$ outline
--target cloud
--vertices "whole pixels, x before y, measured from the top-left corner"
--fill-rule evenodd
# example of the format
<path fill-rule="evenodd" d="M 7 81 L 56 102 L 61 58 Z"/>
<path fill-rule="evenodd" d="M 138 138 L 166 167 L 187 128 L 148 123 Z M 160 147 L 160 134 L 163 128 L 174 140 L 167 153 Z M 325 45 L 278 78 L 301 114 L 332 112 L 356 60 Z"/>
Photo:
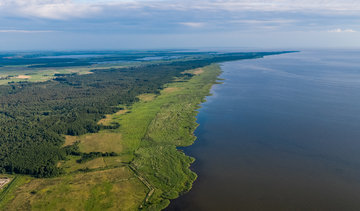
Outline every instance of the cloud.
<path fill-rule="evenodd" d="M 357 0 L 286 0 L 194 0 L 162 0 L 138 1 L 134 0 L 127 3 L 132 3 L 136 2 L 138 7 L 149 7 L 162 9 L 183 10 L 208 10 L 217 11 L 221 10 L 232 11 L 284 11 L 323 12 L 332 11 L 343 12 L 360 11 L 360 2 Z M 113 1 L 114 4 L 121 1 Z"/>
<path fill-rule="evenodd" d="M 46 30 L 26 30 L 10 29 L 0 29 L 0 33 L 49 33 L 54 32 L 56 31 Z"/>
<path fill-rule="evenodd" d="M 278 11 L 304 11 L 308 10 L 325 11 L 329 10 L 336 11 L 351 11 L 360 9 L 360 3 L 356 0 L 295 0 L 297 1 L 289 0 L 276 0 L 278 1 L 270 0 L 231 0 L 219 1 L 220 0 L 207 4 L 213 7 L 217 7 L 229 10 L 243 10 Z"/>
<path fill-rule="evenodd" d="M 110 33 L 183 33 L 198 31 L 214 32 L 219 31 L 242 31 L 246 32 L 273 31 L 319 31 L 326 32 L 335 26 L 357 29 L 360 19 L 360 0 L 354 0 L 233 0 L 0 0 L 0 28 L 7 29 L 16 28 L 20 29 L 53 30 L 60 29 L 65 32 Z M 36 33 L 23 31 L 18 33 Z M 346 30 L 340 30 L 340 32 L 351 32 Z"/>
<path fill-rule="evenodd" d="M 161 11 L 165 12 L 170 11 L 202 11 L 215 12 L 226 11 L 230 12 L 253 11 L 280 12 L 301 12 L 308 13 L 312 12 L 317 13 L 327 13 L 331 12 L 353 14 L 360 12 L 360 0 L 267 0 L 178 0 L 0 0 L 0 14 L 10 14 L 14 16 L 43 18 L 48 19 L 66 20 L 73 18 L 83 18 L 90 17 L 94 18 L 100 14 L 103 16 L 120 14 L 124 12 L 134 11 L 148 13 Z M 114 14 L 108 14 L 107 11 L 112 11 Z M 134 15 L 143 13 L 133 13 Z"/>
<path fill-rule="evenodd" d="M 247 19 L 243 19 L 245 20 L 233 20 L 230 22 L 235 23 L 252 24 L 258 24 L 262 25 L 273 24 L 288 24 L 296 22 L 296 20 L 284 19 L 277 19 L 263 20 L 259 20 L 255 19 L 253 20 Z"/>
<path fill-rule="evenodd" d="M 329 30 L 328 32 L 333 33 L 355 33 L 356 31 L 352 29 L 342 29 L 338 28 L 338 29 Z"/>
<path fill-rule="evenodd" d="M 180 24 L 188 27 L 197 28 L 203 27 L 205 24 L 206 23 L 200 22 L 181 22 Z"/>
<path fill-rule="evenodd" d="M 50 19 L 64 20 L 67 19 L 77 17 L 77 18 L 82 17 L 92 16 L 97 13 L 101 11 L 101 6 L 90 3 L 82 2 L 77 2 L 70 0 L 1 0 L 4 1 L 0 5 L 0 11 L 8 16 L 32 17 Z"/>

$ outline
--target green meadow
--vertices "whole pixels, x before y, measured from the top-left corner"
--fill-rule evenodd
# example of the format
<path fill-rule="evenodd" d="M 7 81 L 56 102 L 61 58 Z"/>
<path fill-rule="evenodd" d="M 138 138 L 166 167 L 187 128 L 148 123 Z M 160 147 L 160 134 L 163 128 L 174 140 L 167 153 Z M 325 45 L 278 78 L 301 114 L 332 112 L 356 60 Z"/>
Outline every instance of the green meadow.
<path fill-rule="evenodd" d="M 74 73 L 79 74 L 91 74 L 90 70 L 94 69 L 91 67 L 82 67 L 60 68 L 46 68 L 31 69 L 26 66 L 6 66 L 4 67 L 0 67 L 0 85 L 8 84 L 8 83 L 24 81 L 33 82 L 40 82 L 50 80 L 54 78 L 56 73 L 57 74 L 70 74 Z"/>

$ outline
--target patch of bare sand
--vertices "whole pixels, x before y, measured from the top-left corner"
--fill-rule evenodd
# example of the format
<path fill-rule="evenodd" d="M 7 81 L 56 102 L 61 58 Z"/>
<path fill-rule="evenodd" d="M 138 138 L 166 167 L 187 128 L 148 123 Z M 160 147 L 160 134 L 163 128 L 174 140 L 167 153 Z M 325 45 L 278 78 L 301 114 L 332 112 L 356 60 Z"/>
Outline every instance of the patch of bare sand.
<path fill-rule="evenodd" d="M 203 73 L 204 71 L 204 69 L 202 68 L 199 68 L 195 69 L 187 70 L 181 73 L 184 74 L 189 73 L 193 74 L 198 75 Z"/>
<path fill-rule="evenodd" d="M 15 78 L 22 79 L 30 79 L 31 77 L 32 76 L 24 75 L 19 75 Z"/>
<path fill-rule="evenodd" d="M 9 178 L 0 178 L 0 189 L 1 189 L 12 180 Z"/>
<path fill-rule="evenodd" d="M 196 69 L 193 73 L 193 74 L 198 75 L 203 73 L 204 72 L 203 68 L 200 68 Z"/>

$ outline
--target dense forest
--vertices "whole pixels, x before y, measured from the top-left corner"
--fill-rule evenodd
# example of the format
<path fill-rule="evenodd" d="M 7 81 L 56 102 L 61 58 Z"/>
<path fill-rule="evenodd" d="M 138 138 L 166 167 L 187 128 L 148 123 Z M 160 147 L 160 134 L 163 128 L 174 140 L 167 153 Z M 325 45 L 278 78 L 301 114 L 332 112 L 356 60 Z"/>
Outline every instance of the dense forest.
<path fill-rule="evenodd" d="M 205 66 L 212 63 L 243 59 L 256 58 L 266 55 L 275 54 L 283 52 L 271 53 L 246 53 L 214 54 L 186 60 L 170 61 L 162 63 L 117 69 L 93 69 L 92 74 L 82 75 L 73 74 L 65 75 L 58 75 L 54 80 L 38 83 L 21 82 L 0 86 L 0 172 L 28 174 L 40 177 L 49 177 L 61 174 L 61 170 L 56 167 L 58 161 L 66 158 L 69 153 L 69 148 L 62 148 L 64 141 L 63 135 L 79 135 L 87 133 L 95 133 L 103 127 L 96 123 L 106 114 L 110 114 L 119 111 L 118 105 L 130 105 L 137 100 L 136 96 L 145 93 L 158 93 L 164 84 L 171 82 L 174 77 L 182 76 L 182 71 Z M 101 154 L 92 153 L 87 155 L 83 155 L 82 160 L 86 160 L 98 156 L 105 156 Z M 62 63 L 57 60 L 56 64 Z"/>
<path fill-rule="evenodd" d="M 100 51 L 84 52 L 81 51 L 77 52 L 55 52 L 21 53 L 12 53 L 0 54 L 0 66 L 15 65 L 24 65 L 30 68 L 64 67 L 85 66 L 89 66 L 98 63 L 102 63 L 118 61 L 146 61 L 146 58 L 158 58 L 165 59 L 174 58 L 195 57 L 199 57 L 206 56 L 206 54 L 199 52 L 180 52 L 158 51 L 147 51 L 143 52 L 133 51 Z"/>

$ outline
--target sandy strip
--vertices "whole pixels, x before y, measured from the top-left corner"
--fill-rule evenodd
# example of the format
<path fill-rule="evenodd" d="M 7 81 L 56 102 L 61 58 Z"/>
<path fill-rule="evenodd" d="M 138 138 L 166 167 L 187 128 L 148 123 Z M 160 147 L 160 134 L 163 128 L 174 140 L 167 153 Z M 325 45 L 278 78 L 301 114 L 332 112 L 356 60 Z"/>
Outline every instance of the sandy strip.
<path fill-rule="evenodd" d="M 24 75 L 20 75 L 15 78 L 22 79 L 28 79 L 32 77 L 30 76 Z"/>

